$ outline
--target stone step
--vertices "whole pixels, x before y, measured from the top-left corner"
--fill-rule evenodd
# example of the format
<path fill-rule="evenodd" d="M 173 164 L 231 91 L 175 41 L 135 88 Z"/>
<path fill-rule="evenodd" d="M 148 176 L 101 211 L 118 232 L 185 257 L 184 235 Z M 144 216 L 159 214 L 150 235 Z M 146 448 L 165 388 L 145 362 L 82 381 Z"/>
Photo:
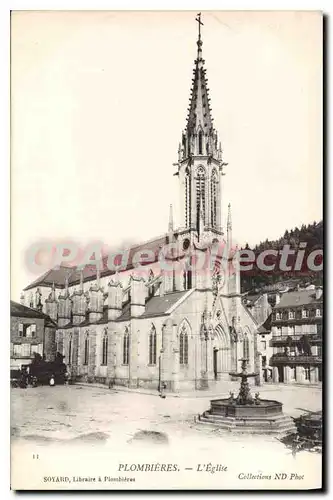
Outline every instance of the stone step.
<path fill-rule="evenodd" d="M 216 420 L 212 418 L 202 416 L 198 419 L 201 421 L 210 422 L 219 425 L 236 428 L 243 428 L 252 429 L 259 428 L 268 430 L 274 428 L 278 429 L 291 428 L 295 429 L 294 423 L 288 419 L 288 418 L 277 423 L 272 422 L 268 422 L 264 424 L 261 422 L 248 422 L 236 420 L 231 421 L 229 420 Z"/>
<path fill-rule="evenodd" d="M 285 416 L 277 422 L 273 422 L 271 421 L 263 423 L 262 421 L 258 422 L 252 421 L 250 422 L 242 420 L 241 421 L 234 419 L 225 419 L 221 418 L 217 419 L 209 415 L 199 415 L 198 419 L 197 421 L 204 424 L 211 425 L 217 428 L 223 429 L 234 432 L 242 432 L 256 434 L 276 434 L 296 432 L 296 428 L 293 422 L 289 417 Z"/>
<path fill-rule="evenodd" d="M 213 419 L 224 421 L 229 421 L 231 422 L 235 420 L 240 421 L 246 420 L 246 421 L 258 423 L 276 422 L 280 422 L 291 419 L 286 415 L 281 414 L 276 416 L 260 417 L 262 416 L 256 417 L 253 416 L 244 418 L 240 417 L 223 416 L 216 413 L 212 413 L 211 414 L 209 410 L 203 413 L 203 416 Z"/>
<path fill-rule="evenodd" d="M 229 424 L 225 424 L 213 422 L 202 418 L 198 419 L 198 423 L 217 429 L 226 430 L 224 431 L 235 433 L 253 435 L 251 434 L 266 435 L 284 435 L 294 433 L 297 431 L 293 425 L 285 425 L 270 429 L 266 428 L 238 426 L 233 426 Z"/>
<path fill-rule="evenodd" d="M 265 430 L 278 429 L 291 428 L 296 429 L 293 423 L 287 420 L 279 423 L 280 424 L 272 424 L 264 425 L 261 423 L 256 424 L 254 423 L 241 422 L 237 421 L 232 422 L 228 421 L 216 421 L 216 420 L 203 417 L 200 417 L 199 421 L 204 421 L 213 423 L 218 426 L 223 426 L 235 428 L 260 429 Z"/>

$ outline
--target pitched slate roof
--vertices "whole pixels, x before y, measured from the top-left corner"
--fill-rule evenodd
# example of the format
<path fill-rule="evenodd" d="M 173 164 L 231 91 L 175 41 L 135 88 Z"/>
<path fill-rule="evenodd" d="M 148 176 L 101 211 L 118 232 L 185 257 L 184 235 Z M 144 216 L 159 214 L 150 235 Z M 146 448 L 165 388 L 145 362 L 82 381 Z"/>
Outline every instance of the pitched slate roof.
<path fill-rule="evenodd" d="M 272 315 L 271 313 L 258 329 L 258 333 L 261 334 L 270 333 L 271 329 L 271 325 Z"/>
<path fill-rule="evenodd" d="M 246 306 L 250 307 L 254 305 L 258 299 L 263 295 L 261 294 L 250 294 L 252 295 L 247 295 L 244 297 L 243 298 L 243 302 Z"/>
<path fill-rule="evenodd" d="M 61 265 L 49 270 L 23 289 L 26 291 L 38 286 L 50 286 L 54 283 L 57 288 L 65 288 L 65 279 L 69 272 L 69 286 L 77 285 L 80 281 L 80 271 L 77 266 Z M 145 263 L 148 265 L 158 261 L 158 256 L 162 247 L 168 242 L 166 235 L 132 247 L 126 250 L 112 251 L 113 256 L 119 254 L 119 264 L 121 263 L 120 256 L 126 254 L 128 251 L 128 261 L 125 270 L 134 269 L 133 258 L 136 253 L 142 251 L 144 256 L 145 251 L 153 252 L 154 256 L 151 261 Z M 86 265 L 83 270 L 83 278 L 84 282 L 96 280 L 96 267 L 92 265 Z M 110 276 L 116 273 L 108 268 L 108 255 L 102 258 L 102 264 L 101 277 Z"/>
<path fill-rule="evenodd" d="M 163 296 L 154 296 L 148 299 L 146 304 L 145 312 L 139 318 L 146 318 L 160 316 L 165 315 L 170 308 L 178 302 L 189 290 L 168 293 Z M 116 321 L 125 321 L 130 319 L 130 303 L 128 302 L 125 306 L 121 315 Z"/>
<path fill-rule="evenodd" d="M 55 322 L 49 316 L 38 310 L 30 308 L 21 304 L 11 300 L 10 303 L 10 311 L 11 317 L 33 318 L 34 319 L 44 319 L 46 322 L 46 326 L 57 326 Z"/>
<path fill-rule="evenodd" d="M 184 290 L 186 291 L 168 293 L 163 296 L 154 296 L 147 299 L 145 311 L 139 318 L 147 318 L 161 316 L 165 315 L 170 308 L 178 302 L 189 290 Z M 104 306 L 103 311 L 103 317 L 98 321 L 94 323 L 90 323 L 88 314 L 82 323 L 75 325 L 71 322 L 66 325 L 58 328 L 63 329 L 70 329 L 76 327 L 81 327 L 88 326 L 92 324 L 104 324 L 108 323 L 108 311 L 107 306 Z M 127 301 L 123 306 L 122 313 L 120 317 L 114 320 L 118 322 L 127 321 L 131 320 L 130 301 Z"/>
<path fill-rule="evenodd" d="M 280 301 L 275 307 L 277 309 L 289 307 L 293 307 L 313 304 L 317 303 L 321 303 L 323 301 L 323 297 L 316 299 L 316 294 L 315 290 L 300 290 L 296 291 L 288 292 L 282 294 Z"/>

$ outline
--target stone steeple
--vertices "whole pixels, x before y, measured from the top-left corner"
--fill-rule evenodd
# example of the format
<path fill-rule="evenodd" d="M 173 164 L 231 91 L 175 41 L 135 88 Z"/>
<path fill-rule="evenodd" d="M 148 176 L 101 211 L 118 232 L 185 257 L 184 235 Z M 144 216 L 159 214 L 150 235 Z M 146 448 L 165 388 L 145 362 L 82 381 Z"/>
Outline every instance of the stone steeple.
<path fill-rule="evenodd" d="M 204 64 L 205 62 L 202 56 L 202 47 L 203 43 L 201 37 L 201 29 L 200 31 L 201 22 L 199 17 L 199 31 L 197 43 L 197 57 L 194 62 L 195 63 L 195 67 L 193 71 L 194 75 L 192 82 L 190 105 L 188 109 L 189 113 L 187 119 L 186 129 L 187 137 L 191 138 L 195 137 L 198 131 L 202 130 L 204 134 L 208 134 L 214 136 L 213 132 L 213 119 L 211 115 L 210 100 L 208 93 L 209 90 L 207 86 L 208 81 L 206 77 L 206 69 L 204 69 Z M 197 150 L 202 149 L 201 153 L 202 155 L 205 148 L 203 141 L 200 148 L 198 143 L 194 149 L 193 153 Z M 188 153 L 192 151 L 189 148 Z M 191 145 L 189 141 L 188 146 Z"/>
<path fill-rule="evenodd" d="M 182 133 L 181 146 L 178 151 L 178 160 L 177 164 L 180 187 L 180 204 L 182 211 L 182 219 L 181 230 L 185 229 L 188 235 L 184 234 L 183 239 L 188 238 L 192 241 L 194 231 L 198 237 L 202 216 L 205 229 L 210 233 L 210 240 L 222 238 L 221 207 L 221 177 L 223 170 L 222 150 L 217 133 L 213 125 L 212 111 L 210 105 L 209 90 L 202 50 L 203 43 L 201 33 L 201 13 L 195 18 L 198 23 L 197 53 L 194 65 L 190 101 L 185 129 Z"/>
<path fill-rule="evenodd" d="M 183 158 L 192 155 L 214 155 L 217 159 L 218 153 L 218 138 L 216 130 L 213 127 L 213 120 L 211 112 L 208 83 L 206 76 L 206 70 L 204 67 L 205 61 L 202 55 L 202 46 L 203 44 L 201 36 L 201 18 L 199 17 L 196 19 L 199 23 L 199 30 L 197 44 L 197 56 L 194 62 L 195 66 L 193 71 L 193 75 L 191 92 L 187 118 L 186 127 L 182 137 L 183 153 Z"/>

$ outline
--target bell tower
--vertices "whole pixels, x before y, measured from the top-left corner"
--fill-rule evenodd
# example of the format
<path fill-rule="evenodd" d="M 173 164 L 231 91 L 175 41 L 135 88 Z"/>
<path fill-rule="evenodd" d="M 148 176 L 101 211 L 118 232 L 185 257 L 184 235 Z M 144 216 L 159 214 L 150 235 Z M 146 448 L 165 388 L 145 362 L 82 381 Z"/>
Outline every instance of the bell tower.
<path fill-rule="evenodd" d="M 201 27 L 203 24 L 201 20 L 201 12 L 196 19 L 198 23 L 197 56 L 194 62 L 195 66 L 193 72 L 192 86 L 185 130 L 183 130 L 178 152 L 178 162 L 174 165 L 178 167 L 176 174 L 179 178 L 180 197 L 181 227 L 178 234 L 184 239 L 188 239 L 193 242 L 201 239 L 200 231 L 205 231 L 205 240 L 220 240 L 223 234 L 221 208 L 221 181 L 223 174 L 223 167 L 227 164 L 222 161 L 222 151 L 217 132 L 214 128 L 208 92 L 206 73 L 202 51 Z"/>

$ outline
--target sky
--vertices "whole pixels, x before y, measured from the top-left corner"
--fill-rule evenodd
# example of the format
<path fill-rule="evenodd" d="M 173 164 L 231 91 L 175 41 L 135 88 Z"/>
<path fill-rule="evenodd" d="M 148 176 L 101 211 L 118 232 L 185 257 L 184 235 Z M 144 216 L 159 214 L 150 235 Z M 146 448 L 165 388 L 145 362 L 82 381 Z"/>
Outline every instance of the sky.
<path fill-rule="evenodd" d="M 32 244 L 41 240 L 73 240 L 84 246 L 89 241 L 99 240 L 112 247 L 147 240 L 167 232 L 170 202 L 174 208 L 175 226 L 180 219 L 178 178 L 174 176 L 181 133 L 185 127 L 196 48 L 197 29 L 196 12 L 126 12 L 104 11 L 42 12 L 26 11 L 12 13 L 11 44 L 11 247 L 12 298 L 18 301 L 21 290 L 38 276 L 27 269 L 25 262 L 26 251 Z M 203 12 L 202 40 L 214 124 L 220 136 L 227 166 L 222 181 L 222 213 L 225 221 L 229 201 L 232 207 L 233 237 L 240 243 L 256 244 L 262 240 L 278 238 L 288 229 L 322 219 L 322 22 L 320 14 L 315 12 L 219 12 Z"/>

